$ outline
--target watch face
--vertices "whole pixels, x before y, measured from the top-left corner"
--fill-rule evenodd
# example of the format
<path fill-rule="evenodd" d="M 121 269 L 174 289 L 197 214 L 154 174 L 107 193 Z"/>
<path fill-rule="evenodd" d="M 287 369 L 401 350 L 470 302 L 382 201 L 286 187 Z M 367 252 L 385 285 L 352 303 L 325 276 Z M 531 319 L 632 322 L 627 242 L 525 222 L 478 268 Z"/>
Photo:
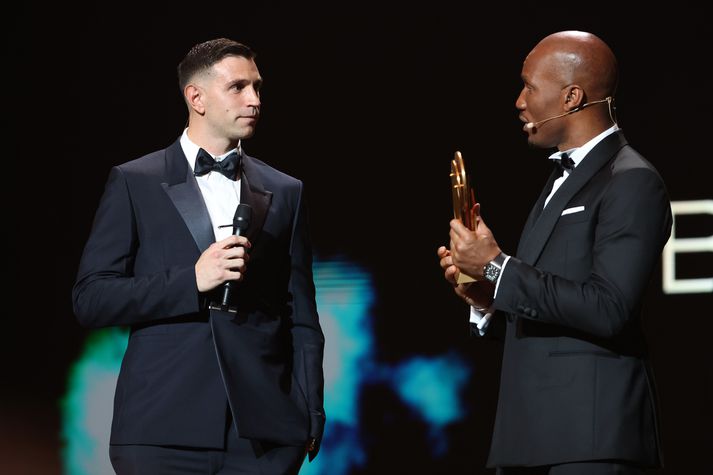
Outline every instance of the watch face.
<path fill-rule="evenodd" d="M 497 279 L 499 275 L 500 269 L 490 263 L 489 263 L 485 266 L 484 271 L 484 277 L 491 282 L 495 282 Z"/>

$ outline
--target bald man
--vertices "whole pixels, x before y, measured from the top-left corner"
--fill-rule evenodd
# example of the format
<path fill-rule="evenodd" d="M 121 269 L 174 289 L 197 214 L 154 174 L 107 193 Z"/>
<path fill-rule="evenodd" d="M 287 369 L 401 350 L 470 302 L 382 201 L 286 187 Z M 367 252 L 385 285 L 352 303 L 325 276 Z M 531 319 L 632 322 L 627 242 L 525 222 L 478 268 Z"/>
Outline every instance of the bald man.
<path fill-rule="evenodd" d="M 502 335 L 505 344 L 498 407 L 488 465 L 497 468 L 499 474 L 636 474 L 662 464 L 656 412 L 656 396 L 642 329 L 642 298 L 671 230 L 672 214 L 664 183 L 654 167 L 629 145 L 615 119 L 612 105 L 617 83 L 617 62 L 610 48 L 599 38 L 586 32 L 566 31 L 546 36 L 527 56 L 522 67 L 523 88 L 515 102 L 530 146 L 557 150 L 549 157 L 556 165 L 528 218 L 515 253 L 506 255 L 481 217 L 473 232 L 456 220 L 451 221 L 450 248 L 440 247 L 438 253 L 443 271 L 457 294 L 471 306 L 471 328 L 475 335 Z M 476 279 L 473 283 L 456 284 L 460 271 Z"/>
<path fill-rule="evenodd" d="M 207 474 L 297 474 L 307 452 L 312 459 L 318 450 L 324 426 L 322 358 L 324 341 L 315 303 L 311 252 L 302 182 L 244 153 L 241 142 L 254 134 L 261 108 L 260 91 L 262 80 L 251 49 L 230 39 L 220 38 L 195 45 L 178 66 L 179 85 L 188 110 L 188 126 L 171 146 L 112 168 L 83 256 L 73 294 L 75 312 L 81 324 L 92 328 L 121 325 L 132 330 L 117 382 L 109 452 L 112 464 L 118 475 Z M 237 204 L 250 206 L 250 217 L 239 236 L 233 236 Z"/>

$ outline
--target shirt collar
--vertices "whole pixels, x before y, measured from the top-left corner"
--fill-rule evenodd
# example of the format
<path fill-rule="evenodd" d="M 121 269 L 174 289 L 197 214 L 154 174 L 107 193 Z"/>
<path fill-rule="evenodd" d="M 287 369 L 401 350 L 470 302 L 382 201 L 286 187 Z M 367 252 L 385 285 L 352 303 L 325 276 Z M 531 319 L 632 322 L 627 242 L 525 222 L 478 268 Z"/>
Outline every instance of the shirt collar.
<path fill-rule="evenodd" d="M 561 158 L 562 154 L 567 153 L 574 163 L 576 168 L 579 164 L 593 148 L 606 137 L 619 130 L 618 125 L 613 125 L 581 146 L 564 151 L 558 151 L 549 156 L 549 159 L 554 160 Z"/>
<path fill-rule="evenodd" d="M 185 128 L 180 139 L 180 144 L 192 170 L 194 170 L 196 159 L 200 146 L 191 141 L 187 134 L 188 128 Z M 220 161 L 236 150 L 238 154 L 242 154 L 241 143 L 239 140 L 238 146 L 234 149 L 214 158 L 216 161 Z"/>

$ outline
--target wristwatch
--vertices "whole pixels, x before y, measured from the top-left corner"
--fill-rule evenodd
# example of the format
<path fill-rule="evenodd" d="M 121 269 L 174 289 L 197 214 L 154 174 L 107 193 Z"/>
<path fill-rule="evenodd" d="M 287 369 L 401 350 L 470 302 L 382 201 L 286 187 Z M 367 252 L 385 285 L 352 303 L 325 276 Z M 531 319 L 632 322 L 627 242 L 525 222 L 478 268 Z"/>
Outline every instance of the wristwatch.
<path fill-rule="evenodd" d="M 502 252 L 483 267 L 483 274 L 485 279 L 492 283 L 496 283 L 498 280 L 504 263 L 507 256 Z"/>

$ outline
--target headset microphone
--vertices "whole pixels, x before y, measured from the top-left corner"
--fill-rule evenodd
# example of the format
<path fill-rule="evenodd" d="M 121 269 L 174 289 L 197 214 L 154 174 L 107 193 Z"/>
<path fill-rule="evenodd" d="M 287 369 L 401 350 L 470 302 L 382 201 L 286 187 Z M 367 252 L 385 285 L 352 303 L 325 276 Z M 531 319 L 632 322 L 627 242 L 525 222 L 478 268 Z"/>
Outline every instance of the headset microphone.
<path fill-rule="evenodd" d="M 532 130 L 549 121 L 558 118 L 565 116 L 578 111 L 582 109 L 580 108 L 575 108 L 565 113 L 555 116 L 536 122 L 528 122 L 525 126 L 528 130 Z"/>
<path fill-rule="evenodd" d="M 525 128 L 532 130 L 551 120 L 558 118 L 580 111 L 588 106 L 593 105 L 599 103 L 607 102 L 609 106 L 609 112 L 613 122 L 616 124 L 616 121 L 613 117 L 612 110 L 612 106 L 611 106 L 613 99 L 610 95 L 607 98 L 600 100 L 589 102 L 562 114 L 557 115 L 540 121 L 534 122 L 529 122 L 525 124 Z"/>

